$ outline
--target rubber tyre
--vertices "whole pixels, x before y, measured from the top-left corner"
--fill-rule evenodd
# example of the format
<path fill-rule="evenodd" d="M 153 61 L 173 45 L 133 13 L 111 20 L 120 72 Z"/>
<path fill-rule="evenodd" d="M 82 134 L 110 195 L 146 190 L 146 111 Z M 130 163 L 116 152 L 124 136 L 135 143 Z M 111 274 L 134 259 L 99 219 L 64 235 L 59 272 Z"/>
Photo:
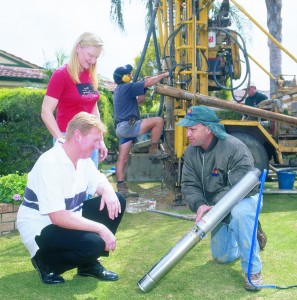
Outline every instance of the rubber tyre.
<path fill-rule="evenodd" d="M 261 142 L 254 137 L 248 134 L 239 132 L 233 132 L 229 134 L 241 140 L 244 144 L 246 144 L 253 156 L 255 161 L 255 167 L 259 169 L 262 172 L 265 168 L 268 172 L 269 166 L 269 162 L 268 155 L 265 148 Z"/>

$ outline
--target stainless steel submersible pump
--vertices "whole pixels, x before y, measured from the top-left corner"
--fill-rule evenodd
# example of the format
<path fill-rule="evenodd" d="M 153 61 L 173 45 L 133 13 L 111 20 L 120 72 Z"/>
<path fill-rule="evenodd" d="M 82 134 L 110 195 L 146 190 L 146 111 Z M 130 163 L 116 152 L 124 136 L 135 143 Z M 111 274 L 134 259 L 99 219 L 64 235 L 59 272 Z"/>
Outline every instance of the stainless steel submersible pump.
<path fill-rule="evenodd" d="M 139 280 L 137 284 L 143 292 L 150 292 L 166 274 L 190 251 L 200 240 L 204 238 L 207 233 L 211 231 L 227 216 L 234 206 L 248 194 L 259 182 L 260 170 L 254 169 L 246 174 L 237 184 L 233 186 L 227 194 L 206 214 L 203 217 L 187 234 L 183 236 L 167 254 L 156 264 L 152 268 L 143 278 Z"/>

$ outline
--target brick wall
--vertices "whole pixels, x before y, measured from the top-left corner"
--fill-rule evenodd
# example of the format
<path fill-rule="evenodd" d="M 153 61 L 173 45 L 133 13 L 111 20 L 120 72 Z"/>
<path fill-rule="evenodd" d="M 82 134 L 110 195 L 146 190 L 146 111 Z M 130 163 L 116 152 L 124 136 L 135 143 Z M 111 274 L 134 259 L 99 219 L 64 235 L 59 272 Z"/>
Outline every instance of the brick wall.
<path fill-rule="evenodd" d="M 17 229 L 16 224 L 16 219 L 17 213 L 19 206 L 17 205 L 12 204 L 0 203 L 0 235 L 6 234 Z"/>

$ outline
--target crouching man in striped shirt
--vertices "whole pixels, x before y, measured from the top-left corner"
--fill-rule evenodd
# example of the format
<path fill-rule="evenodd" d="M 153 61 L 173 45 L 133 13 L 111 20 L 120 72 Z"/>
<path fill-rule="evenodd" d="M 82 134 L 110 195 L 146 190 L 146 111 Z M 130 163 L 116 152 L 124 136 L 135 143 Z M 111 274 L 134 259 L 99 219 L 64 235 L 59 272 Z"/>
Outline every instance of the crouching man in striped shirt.
<path fill-rule="evenodd" d="M 67 128 L 64 142 L 58 139 L 54 147 L 41 155 L 28 175 L 28 180 L 22 204 L 19 209 L 17 217 L 17 224 L 22 241 L 30 253 L 32 264 L 38 272 L 42 282 L 46 284 L 55 284 L 64 283 L 64 278 L 60 275 L 69 270 L 77 267 L 77 274 L 81 276 L 90 276 L 107 281 L 116 281 L 119 275 L 104 268 L 97 259 L 102 256 L 109 256 L 109 252 L 116 250 L 116 241 L 115 234 L 120 223 L 126 206 L 125 200 L 121 194 L 115 192 L 112 186 L 104 175 L 97 170 L 90 157 L 93 150 L 99 149 L 102 136 L 106 133 L 106 127 L 96 116 L 81 111 L 70 121 Z M 85 201 L 86 194 L 95 194 L 99 196 Z"/>

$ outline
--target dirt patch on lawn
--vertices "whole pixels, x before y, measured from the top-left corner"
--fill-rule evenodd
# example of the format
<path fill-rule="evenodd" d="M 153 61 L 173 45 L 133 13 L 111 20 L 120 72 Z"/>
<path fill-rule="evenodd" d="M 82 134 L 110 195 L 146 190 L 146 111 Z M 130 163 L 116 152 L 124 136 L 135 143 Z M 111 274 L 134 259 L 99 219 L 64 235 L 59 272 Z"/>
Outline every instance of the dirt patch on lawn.
<path fill-rule="evenodd" d="M 169 188 L 165 186 L 162 182 L 127 182 L 129 190 L 139 193 L 139 197 L 135 197 L 127 198 L 127 211 L 133 212 L 137 212 L 144 211 L 148 209 L 160 209 L 164 210 L 169 209 L 185 209 L 188 207 L 184 204 L 177 200 L 177 196 L 173 188 Z M 109 180 L 115 189 L 116 191 L 116 180 L 115 176 L 110 176 Z"/>

